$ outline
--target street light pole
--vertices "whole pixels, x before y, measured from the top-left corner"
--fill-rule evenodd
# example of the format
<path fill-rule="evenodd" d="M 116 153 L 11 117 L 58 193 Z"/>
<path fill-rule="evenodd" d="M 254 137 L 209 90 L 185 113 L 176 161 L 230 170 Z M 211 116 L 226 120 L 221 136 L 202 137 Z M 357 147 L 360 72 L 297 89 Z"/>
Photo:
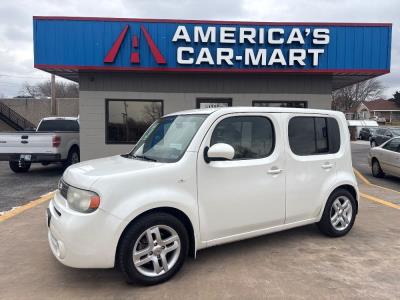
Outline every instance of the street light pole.
<path fill-rule="evenodd" d="M 53 73 L 51 76 L 51 114 L 53 115 L 57 115 L 56 100 L 55 80 L 55 76 Z"/>

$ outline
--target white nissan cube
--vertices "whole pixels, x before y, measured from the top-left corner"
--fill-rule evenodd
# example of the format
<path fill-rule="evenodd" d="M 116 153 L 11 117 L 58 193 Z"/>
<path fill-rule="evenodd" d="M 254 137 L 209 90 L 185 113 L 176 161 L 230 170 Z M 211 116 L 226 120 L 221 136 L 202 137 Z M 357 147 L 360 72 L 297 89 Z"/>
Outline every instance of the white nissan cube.
<path fill-rule="evenodd" d="M 284 230 L 295 227 L 316 223 L 321 232 L 330 237 L 339 237 L 348 233 L 353 226 L 358 209 L 358 187 L 352 168 L 350 140 L 346 122 L 343 113 L 325 110 L 286 108 L 233 107 L 229 108 L 203 109 L 179 112 L 164 116 L 151 125 L 130 153 L 83 162 L 70 167 L 65 171 L 47 211 L 48 239 L 53 254 L 64 265 L 80 268 L 118 268 L 128 281 L 149 285 L 165 281 L 178 272 L 188 255 L 195 256 L 197 251 L 204 248 Z"/>

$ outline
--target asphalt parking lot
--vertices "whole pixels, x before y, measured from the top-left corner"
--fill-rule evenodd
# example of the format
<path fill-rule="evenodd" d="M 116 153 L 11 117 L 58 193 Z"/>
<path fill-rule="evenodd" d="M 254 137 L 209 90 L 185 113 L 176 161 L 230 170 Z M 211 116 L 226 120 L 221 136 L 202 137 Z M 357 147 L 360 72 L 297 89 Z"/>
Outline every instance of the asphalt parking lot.
<path fill-rule="evenodd" d="M 360 210 L 354 227 L 348 235 L 342 238 L 334 239 L 322 236 L 315 226 L 308 226 L 266 236 L 207 249 L 199 252 L 196 260 L 189 258 L 182 270 L 170 281 L 157 286 L 145 287 L 126 284 L 118 270 L 82 270 L 69 268 L 62 265 L 53 257 L 48 246 L 45 213 L 47 201 L 0 223 L 0 284 L 1 290 L 0 299 L 73 299 L 77 298 L 94 299 L 146 299 L 150 298 L 165 299 L 263 299 L 276 298 L 299 299 L 330 299 L 334 298 L 355 299 L 400 299 L 400 192 L 377 188 L 360 180 L 360 191 L 371 196 L 372 201 L 364 197 L 360 198 Z M 6 164 L 0 164 L 0 176 L 8 181 L 1 180 L 1 199 L 7 200 L 7 195 L 19 194 L 12 198 L 13 203 L 19 205 L 55 189 L 63 170 L 57 166 L 43 167 L 39 165 L 30 173 L 17 175 L 11 172 Z M 353 162 L 356 168 L 364 163 L 362 152 L 365 144 L 353 143 Z M 399 189 L 395 184 L 397 179 L 388 179 L 382 184 Z M 372 199 L 386 199 L 382 203 Z M 368 168 L 363 171 L 367 177 Z M 391 208 L 387 203 L 396 205 Z"/>
<path fill-rule="evenodd" d="M 383 178 L 376 178 L 372 176 L 371 168 L 369 167 L 368 162 L 367 155 L 369 151 L 370 146 L 368 141 L 357 141 L 351 143 L 352 149 L 352 153 L 353 167 L 357 169 L 362 175 L 372 183 L 399 191 L 400 191 L 400 178 L 395 177 L 391 176 L 386 176 Z"/>
<path fill-rule="evenodd" d="M 0 284 L 2 288 L 0 298 L 5 299 L 74 299 L 78 298 L 93 299 L 223 299 L 265 299 L 269 298 L 306 299 L 400 299 L 400 225 L 399 210 L 361 199 L 360 211 L 353 229 L 347 236 L 337 239 L 328 238 L 321 235 L 315 226 L 310 226 L 208 249 L 199 252 L 196 260 L 189 259 L 181 271 L 170 281 L 160 285 L 151 287 L 132 286 L 125 283 L 117 270 L 79 270 L 66 267 L 57 262 L 48 248 L 44 212 L 47 202 L 39 205 L 0 224 Z"/>
<path fill-rule="evenodd" d="M 0 162 L 0 212 L 7 211 L 16 206 L 20 206 L 45 194 L 56 189 L 59 178 L 61 177 L 64 170 L 61 164 L 54 164 L 46 166 L 42 166 L 41 164 L 33 164 L 29 172 L 17 174 L 10 170 L 7 162 Z"/>

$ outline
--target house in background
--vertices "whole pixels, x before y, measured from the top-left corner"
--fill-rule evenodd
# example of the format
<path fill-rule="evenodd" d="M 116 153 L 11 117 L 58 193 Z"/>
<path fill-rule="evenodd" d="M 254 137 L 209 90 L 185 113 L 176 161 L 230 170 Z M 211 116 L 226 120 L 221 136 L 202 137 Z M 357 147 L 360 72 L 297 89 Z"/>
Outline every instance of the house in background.
<path fill-rule="evenodd" d="M 349 110 L 345 112 L 346 119 L 351 120 L 367 120 L 371 119 L 376 120 L 383 123 L 400 123 L 400 105 L 392 100 L 388 100 L 378 99 L 379 100 L 368 101 L 364 101 L 353 107 Z"/>

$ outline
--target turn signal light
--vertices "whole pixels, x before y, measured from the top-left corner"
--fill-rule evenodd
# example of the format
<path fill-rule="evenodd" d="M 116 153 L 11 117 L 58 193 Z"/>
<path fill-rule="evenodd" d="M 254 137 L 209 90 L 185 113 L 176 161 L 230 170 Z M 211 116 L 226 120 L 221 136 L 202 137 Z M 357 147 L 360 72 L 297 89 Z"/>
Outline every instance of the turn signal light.
<path fill-rule="evenodd" d="M 94 210 L 98 208 L 100 204 L 100 197 L 96 195 L 97 196 L 91 196 L 90 199 L 90 203 L 89 207 L 90 209 L 94 209 Z"/>

